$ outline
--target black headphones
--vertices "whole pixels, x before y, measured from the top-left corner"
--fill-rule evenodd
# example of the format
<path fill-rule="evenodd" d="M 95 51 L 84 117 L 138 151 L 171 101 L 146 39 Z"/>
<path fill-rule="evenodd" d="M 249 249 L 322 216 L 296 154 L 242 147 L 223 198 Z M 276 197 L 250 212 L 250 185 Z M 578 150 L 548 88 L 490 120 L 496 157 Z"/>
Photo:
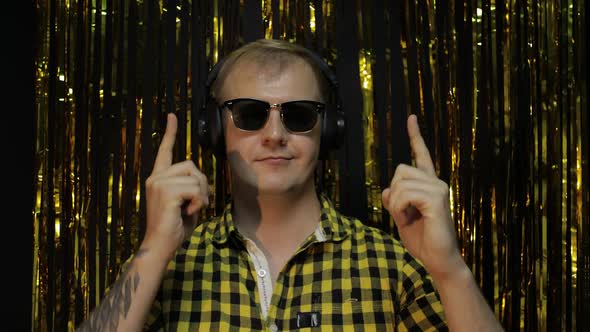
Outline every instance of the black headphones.
<path fill-rule="evenodd" d="M 327 159 L 329 151 L 340 147 L 344 140 L 346 126 L 345 125 L 345 118 L 338 90 L 339 86 L 336 77 L 327 64 L 317 55 L 311 51 L 306 49 L 310 57 L 327 79 L 332 92 L 322 116 L 322 120 L 321 139 L 319 157 L 321 159 Z M 221 115 L 221 110 L 217 101 L 211 95 L 211 88 L 220 70 L 223 66 L 225 59 L 222 59 L 212 68 L 208 76 L 204 89 L 204 97 L 201 106 L 197 124 L 197 132 L 199 143 L 203 149 L 211 150 L 217 158 L 224 158 L 226 153 L 225 148 L 223 126 Z"/>

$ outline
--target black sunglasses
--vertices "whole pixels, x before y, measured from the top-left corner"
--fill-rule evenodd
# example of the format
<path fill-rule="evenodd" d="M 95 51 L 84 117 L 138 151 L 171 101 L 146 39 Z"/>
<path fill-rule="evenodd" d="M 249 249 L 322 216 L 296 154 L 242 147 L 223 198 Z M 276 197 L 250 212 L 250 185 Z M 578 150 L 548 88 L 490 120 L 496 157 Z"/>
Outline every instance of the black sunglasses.
<path fill-rule="evenodd" d="M 235 126 L 241 130 L 250 131 L 254 131 L 259 130 L 264 127 L 269 117 L 269 112 L 272 107 L 280 107 L 281 120 L 285 128 L 289 131 L 295 133 L 303 133 L 311 131 L 317 122 L 318 114 L 325 109 L 325 104 L 319 102 L 303 100 L 293 101 L 277 104 L 271 104 L 267 102 L 248 98 L 241 98 L 229 100 L 220 105 L 220 109 L 226 108 L 230 111 Z"/>

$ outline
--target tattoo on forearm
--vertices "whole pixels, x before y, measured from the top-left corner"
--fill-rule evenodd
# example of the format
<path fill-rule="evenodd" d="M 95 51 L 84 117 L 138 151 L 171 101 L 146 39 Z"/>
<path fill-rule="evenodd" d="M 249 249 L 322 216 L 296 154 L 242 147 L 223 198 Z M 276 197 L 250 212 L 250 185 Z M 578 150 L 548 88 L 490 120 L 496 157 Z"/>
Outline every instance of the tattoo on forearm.
<path fill-rule="evenodd" d="M 84 323 L 76 330 L 80 332 L 101 331 L 116 331 L 121 317 L 126 318 L 131 304 L 131 299 L 137 288 L 140 281 L 139 274 L 134 270 L 135 258 L 142 256 L 147 252 L 144 248 L 136 252 L 134 259 L 128 265 L 125 271 L 112 286 L 108 294 L 100 304 Z"/>

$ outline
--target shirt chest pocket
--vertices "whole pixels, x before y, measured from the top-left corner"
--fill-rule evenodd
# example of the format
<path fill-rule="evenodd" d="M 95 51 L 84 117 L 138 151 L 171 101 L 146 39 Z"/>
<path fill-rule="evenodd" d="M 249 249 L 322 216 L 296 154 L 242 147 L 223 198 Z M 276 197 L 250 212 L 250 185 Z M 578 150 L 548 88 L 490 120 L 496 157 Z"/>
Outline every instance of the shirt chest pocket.
<path fill-rule="evenodd" d="M 343 294 L 343 300 L 335 302 L 330 296 L 324 297 L 319 301 L 311 305 L 311 311 L 307 312 L 300 310 L 294 312 L 292 316 L 294 319 L 292 327 L 300 329 L 305 327 L 316 327 L 323 331 L 394 331 L 394 306 L 389 293 L 381 290 L 363 289 L 347 294 Z"/>

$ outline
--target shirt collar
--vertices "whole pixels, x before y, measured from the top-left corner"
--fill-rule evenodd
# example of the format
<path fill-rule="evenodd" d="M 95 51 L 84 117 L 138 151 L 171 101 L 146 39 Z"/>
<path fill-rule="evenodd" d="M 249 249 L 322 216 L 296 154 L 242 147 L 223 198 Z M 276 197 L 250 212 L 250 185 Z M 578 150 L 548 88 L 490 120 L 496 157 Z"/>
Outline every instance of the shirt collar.
<path fill-rule="evenodd" d="M 329 198 L 322 193 L 320 196 L 321 209 L 320 226 L 323 230 L 327 241 L 332 241 L 337 242 L 341 241 L 351 234 L 351 230 L 350 225 L 343 223 L 344 216 L 339 213 L 335 208 L 333 204 Z"/>
<path fill-rule="evenodd" d="M 319 196 L 321 207 L 321 214 L 319 226 L 323 232 L 326 241 L 332 241 L 337 242 L 341 241 L 351 234 L 351 227 L 343 222 L 344 217 L 337 211 L 329 198 L 324 194 L 320 194 Z M 214 242 L 221 244 L 225 243 L 230 236 L 240 236 L 234 223 L 232 215 L 232 202 L 230 201 L 224 209 L 223 213 L 214 220 L 215 225 L 212 238 Z"/>

